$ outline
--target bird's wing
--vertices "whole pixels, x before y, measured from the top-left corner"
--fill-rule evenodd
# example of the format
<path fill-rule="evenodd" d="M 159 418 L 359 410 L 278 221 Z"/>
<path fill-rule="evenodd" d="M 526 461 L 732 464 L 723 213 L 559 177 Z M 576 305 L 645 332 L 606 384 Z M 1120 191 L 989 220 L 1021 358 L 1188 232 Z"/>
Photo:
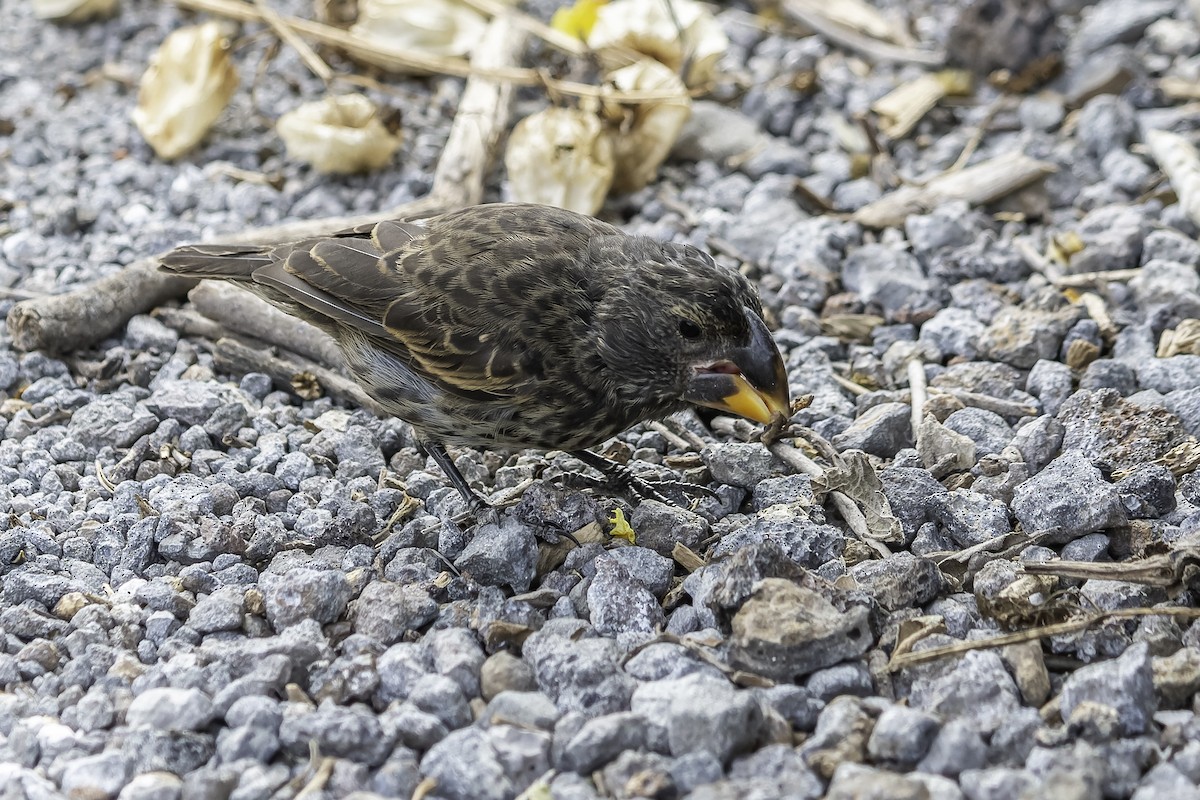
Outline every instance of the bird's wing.
<path fill-rule="evenodd" d="M 307 241 L 280 252 L 281 261 L 253 272 L 255 281 L 266 284 L 307 309 L 365 333 L 374 345 L 397 356 L 448 392 L 476 399 L 481 396 L 511 397 L 527 393 L 542 375 L 541 355 L 526 335 L 537 321 L 519 319 L 522 310 L 554 300 L 558 276 L 573 262 L 572 252 L 592 231 L 565 228 L 542 209 L 535 220 L 479 213 L 476 208 L 443 217 L 430 228 L 387 221 L 332 237 Z M 529 235 L 543 236 L 531 245 Z"/>

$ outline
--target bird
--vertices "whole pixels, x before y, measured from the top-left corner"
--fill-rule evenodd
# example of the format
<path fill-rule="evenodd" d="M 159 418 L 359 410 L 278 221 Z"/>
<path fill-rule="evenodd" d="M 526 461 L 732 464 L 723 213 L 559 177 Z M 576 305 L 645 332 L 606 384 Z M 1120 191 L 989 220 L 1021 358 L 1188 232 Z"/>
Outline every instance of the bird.
<path fill-rule="evenodd" d="M 765 322 L 760 300 L 751 282 L 738 271 L 719 265 L 704 249 L 633 234 L 595 218 L 548 205 L 497 202 L 464 208 L 419 221 L 387 220 L 275 246 L 203 244 L 179 246 L 160 258 L 160 270 L 193 278 L 231 281 L 332 336 L 352 377 L 383 410 L 411 424 L 420 443 L 472 510 L 489 509 L 488 503 L 469 486 L 445 450 L 446 446 L 563 450 L 644 498 L 665 499 L 654 487 L 591 448 L 641 422 L 658 419 L 695 404 L 767 424 L 790 414 L 789 386 L 783 359 Z"/>

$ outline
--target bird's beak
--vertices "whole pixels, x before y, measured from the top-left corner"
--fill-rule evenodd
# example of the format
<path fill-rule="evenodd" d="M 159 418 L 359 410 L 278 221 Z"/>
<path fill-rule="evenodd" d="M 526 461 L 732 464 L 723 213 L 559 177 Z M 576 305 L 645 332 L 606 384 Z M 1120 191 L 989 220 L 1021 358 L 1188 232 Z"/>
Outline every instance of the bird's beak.
<path fill-rule="evenodd" d="M 756 312 L 745 309 L 751 332 L 750 344 L 733 350 L 719 360 L 695 365 L 683 397 L 687 402 L 728 412 L 764 424 L 769 424 L 776 415 L 790 416 L 790 401 L 787 377 L 782 358 L 765 324 Z"/>

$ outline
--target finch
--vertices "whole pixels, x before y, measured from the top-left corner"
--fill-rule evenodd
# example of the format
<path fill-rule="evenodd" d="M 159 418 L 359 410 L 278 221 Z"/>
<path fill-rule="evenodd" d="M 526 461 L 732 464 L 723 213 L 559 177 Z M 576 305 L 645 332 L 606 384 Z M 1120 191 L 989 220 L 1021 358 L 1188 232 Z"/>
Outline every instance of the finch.
<path fill-rule="evenodd" d="M 163 270 L 195 278 L 231 280 L 334 337 L 354 378 L 384 409 L 411 424 L 423 446 L 472 508 L 486 507 L 446 455 L 445 445 L 565 450 L 612 478 L 623 468 L 588 449 L 640 422 L 660 418 L 695 403 L 765 423 L 789 412 L 789 388 L 782 358 L 763 319 L 760 301 L 749 281 L 696 248 L 629 234 L 597 219 L 552 207 L 528 204 L 490 204 L 463 209 L 418 222 L 386 221 L 334 234 L 276 246 L 200 245 L 178 247 L 162 258 Z"/>

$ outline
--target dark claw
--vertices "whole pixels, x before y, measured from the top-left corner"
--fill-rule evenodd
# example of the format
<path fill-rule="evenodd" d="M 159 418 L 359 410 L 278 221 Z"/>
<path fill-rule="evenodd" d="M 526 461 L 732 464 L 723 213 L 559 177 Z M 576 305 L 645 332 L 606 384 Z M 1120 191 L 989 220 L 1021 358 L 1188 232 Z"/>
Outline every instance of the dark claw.
<path fill-rule="evenodd" d="M 592 488 L 609 494 L 632 495 L 639 500 L 652 500 L 665 504 L 689 509 L 693 507 L 694 496 L 717 497 L 713 491 L 701 485 L 677 481 L 666 481 L 646 480 L 635 475 L 625 466 L 588 450 L 572 452 L 574 456 L 602 473 L 606 477 L 599 479 L 574 473 L 560 476 L 562 483 L 570 488 Z"/>

